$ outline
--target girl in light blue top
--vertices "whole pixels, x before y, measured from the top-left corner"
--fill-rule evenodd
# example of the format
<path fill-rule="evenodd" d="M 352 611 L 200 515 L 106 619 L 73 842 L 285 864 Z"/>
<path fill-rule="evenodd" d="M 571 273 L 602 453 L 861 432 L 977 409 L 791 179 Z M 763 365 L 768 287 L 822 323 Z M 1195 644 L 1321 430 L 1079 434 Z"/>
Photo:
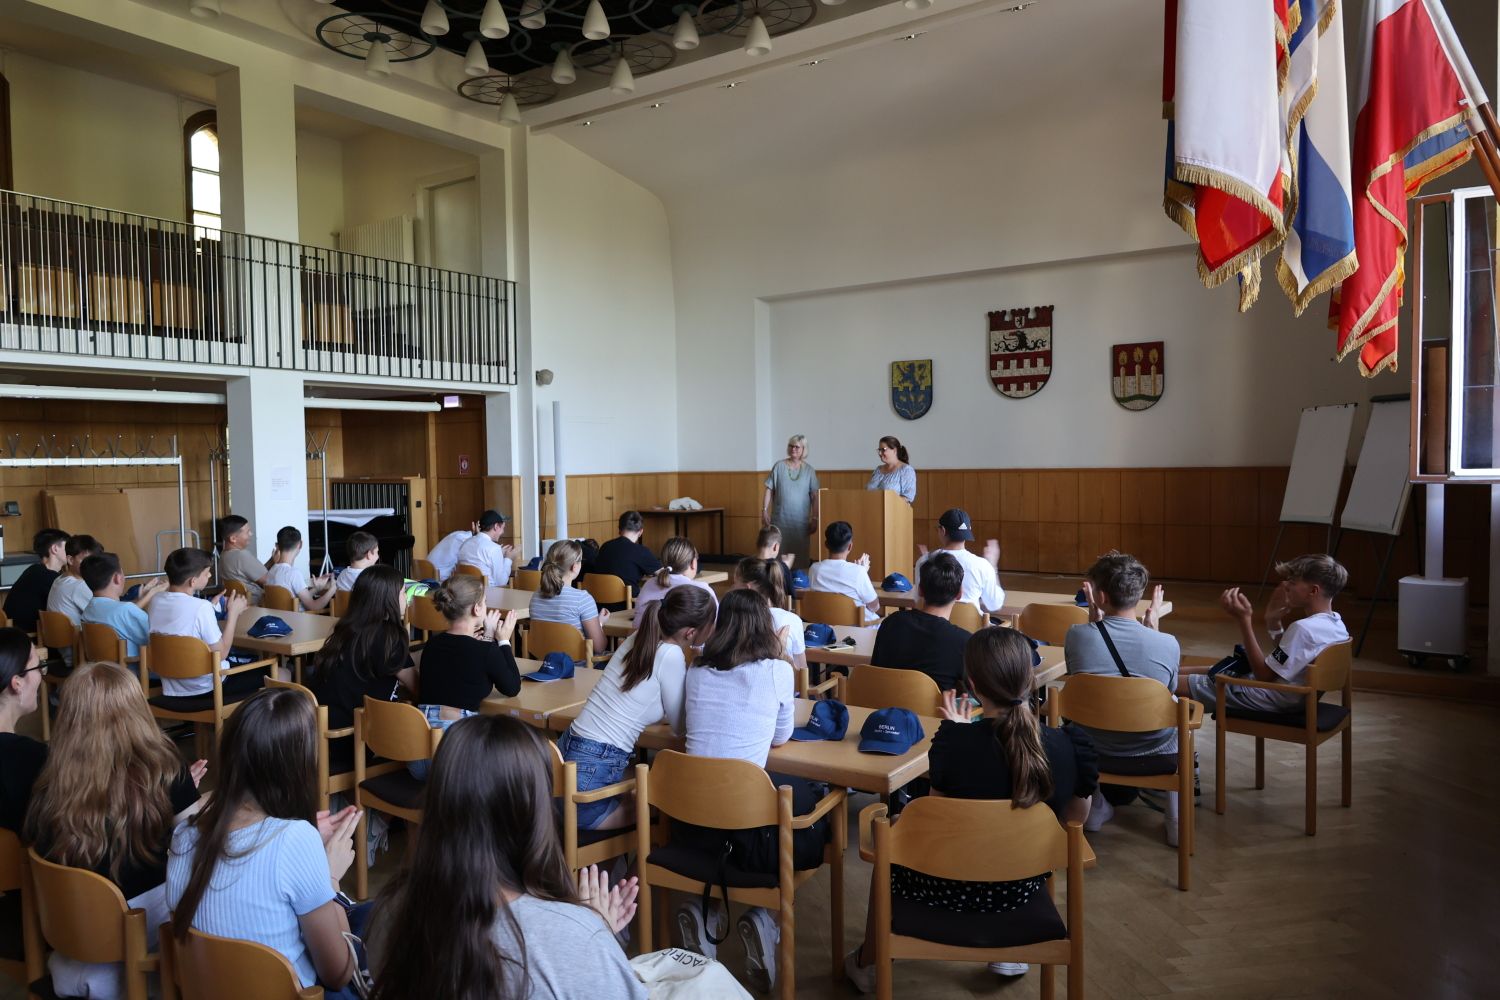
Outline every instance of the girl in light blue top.
<path fill-rule="evenodd" d="M 602 653 L 607 649 L 607 640 L 603 631 L 603 623 L 608 617 L 608 612 L 601 613 L 593 597 L 586 591 L 574 588 L 573 584 L 582 571 L 582 548 L 577 542 L 566 539 L 555 542 L 550 548 L 541 569 L 541 589 L 533 594 L 529 604 L 530 620 L 567 624 L 577 629 L 589 640 L 593 652 Z"/>
<path fill-rule="evenodd" d="M 894 436 L 886 436 L 879 439 L 877 447 L 877 455 L 881 463 L 872 473 L 867 489 L 872 491 L 887 490 L 897 492 L 910 504 L 914 504 L 917 487 L 915 470 L 908 463 L 907 449 Z"/>

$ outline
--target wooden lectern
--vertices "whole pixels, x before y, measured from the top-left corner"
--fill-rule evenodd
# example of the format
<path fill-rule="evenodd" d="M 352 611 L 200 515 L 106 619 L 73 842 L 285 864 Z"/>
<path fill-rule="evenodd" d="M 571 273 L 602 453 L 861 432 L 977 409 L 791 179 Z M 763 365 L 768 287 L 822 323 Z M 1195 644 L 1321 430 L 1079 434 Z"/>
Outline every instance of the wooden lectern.
<path fill-rule="evenodd" d="M 823 489 L 818 492 L 818 508 L 817 559 L 828 557 L 823 532 L 827 525 L 840 520 L 849 522 L 854 532 L 852 558 L 857 559 L 862 552 L 870 555 L 870 573 L 877 585 L 888 573 L 899 572 L 915 582 L 913 572 L 915 556 L 912 507 L 896 492 L 859 489 Z"/>

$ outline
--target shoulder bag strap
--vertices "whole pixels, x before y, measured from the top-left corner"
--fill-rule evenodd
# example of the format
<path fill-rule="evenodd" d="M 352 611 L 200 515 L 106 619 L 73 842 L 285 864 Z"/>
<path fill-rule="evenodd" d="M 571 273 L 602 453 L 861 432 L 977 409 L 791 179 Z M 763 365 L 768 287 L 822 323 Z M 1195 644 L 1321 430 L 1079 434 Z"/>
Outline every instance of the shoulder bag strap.
<path fill-rule="evenodd" d="M 1125 677 L 1132 676 L 1126 667 L 1111 637 L 1103 620 L 1094 622 L 1121 675 Z"/>

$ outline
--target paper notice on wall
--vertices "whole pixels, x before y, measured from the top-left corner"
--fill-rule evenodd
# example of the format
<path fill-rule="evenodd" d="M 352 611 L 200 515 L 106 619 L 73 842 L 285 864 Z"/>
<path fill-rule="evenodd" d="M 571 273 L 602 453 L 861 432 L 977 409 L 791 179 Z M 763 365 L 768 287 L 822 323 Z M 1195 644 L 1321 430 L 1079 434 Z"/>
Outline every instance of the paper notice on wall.
<path fill-rule="evenodd" d="M 295 495 L 296 487 L 293 480 L 293 470 L 291 466 L 280 465 L 271 468 L 269 479 L 270 495 L 272 500 L 285 500 Z"/>

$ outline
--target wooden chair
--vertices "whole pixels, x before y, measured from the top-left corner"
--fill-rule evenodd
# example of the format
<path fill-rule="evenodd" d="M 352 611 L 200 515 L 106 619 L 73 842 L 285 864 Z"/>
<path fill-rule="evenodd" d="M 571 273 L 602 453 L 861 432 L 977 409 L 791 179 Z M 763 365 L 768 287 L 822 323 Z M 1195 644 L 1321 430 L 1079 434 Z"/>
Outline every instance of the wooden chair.
<path fill-rule="evenodd" d="M 380 701 L 366 697 L 362 708 L 355 710 L 354 783 L 355 803 L 362 811 L 372 809 L 403 819 L 414 826 L 420 825 L 426 784 L 412 776 L 404 765 L 411 761 L 431 759 L 441 738 L 441 730 L 432 729 L 424 713 L 412 705 Z M 356 897 L 363 901 L 368 896 L 368 853 L 365 849 L 368 815 L 361 814 L 354 840 L 357 856 Z M 367 751 L 402 766 L 375 774 L 367 766 Z"/>
<path fill-rule="evenodd" d="M 1032 603 L 1025 606 L 1020 614 L 1018 624 L 1019 631 L 1030 637 L 1046 644 L 1060 646 L 1064 644 L 1067 630 L 1076 624 L 1088 624 L 1088 609 L 1072 605 Z"/>
<path fill-rule="evenodd" d="M 414 559 L 412 566 L 413 578 L 419 580 L 441 580 L 434 565 L 426 559 Z"/>
<path fill-rule="evenodd" d="M 413 643 L 413 646 L 423 645 L 433 634 L 446 631 L 449 625 L 447 618 L 437 610 L 430 594 L 421 594 L 408 601 L 407 618 L 410 625 L 421 632 L 421 637 Z"/>
<path fill-rule="evenodd" d="M 82 656 L 80 631 L 66 615 L 60 612 L 41 610 L 38 617 L 38 643 L 47 649 L 69 650 L 74 665 L 81 662 Z M 44 685 L 41 694 L 41 716 L 43 740 L 50 741 L 50 689 L 59 688 L 71 673 L 72 668 L 61 660 L 49 661 L 47 669 L 43 674 Z"/>
<path fill-rule="evenodd" d="M 215 747 L 223 722 L 239 703 L 249 697 L 254 691 L 226 697 L 223 688 L 223 678 L 261 669 L 277 667 L 276 658 L 261 659 L 225 670 L 220 670 L 220 659 L 215 651 L 199 638 L 151 633 L 147 654 L 152 669 L 159 677 L 180 680 L 209 677 L 212 683 L 211 691 L 203 695 L 185 696 L 153 695 L 147 699 L 152 715 L 159 719 L 194 723 L 198 728 L 198 753 L 200 757 L 210 756 L 209 744 L 203 738 L 203 726 L 212 727 Z"/>
<path fill-rule="evenodd" d="M 105 878 L 90 871 L 55 864 L 42 858 L 33 848 L 27 853 L 27 863 L 33 888 L 36 918 L 44 944 L 78 961 L 89 963 L 122 963 L 126 1000 L 146 1000 L 148 975 L 158 969 L 158 955 L 149 952 L 145 910 L 129 908 L 119 888 Z M 47 976 L 42 978 L 42 988 L 31 990 L 35 996 L 53 996 Z"/>
<path fill-rule="evenodd" d="M 261 601 L 261 607 L 273 611 L 298 611 L 298 603 L 296 595 L 286 588 L 274 585 L 268 585 L 263 590 Z"/>
<path fill-rule="evenodd" d="M 513 589 L 537 591 L 541 589 L 541 570 L 516 569 L 513 573 Z"/>
<path fill-rule="evenodd" d="M 1270 739 L 1302 744 L 1306 749 L 1305 834 L 1316 835 L 1317 774 L 1317 747 L 1338 734 L 1342 739 L 1342 807 L 1349 808 L 1352 801 L 1352 643 L 1347 641 L 1327 647 L 1308 667 L 1306 685 L 1296 685 L 1217 675 L 1216 704 L 1216 812 L 1223 815 L 1226 807 L 1225 784 L 1226 735 L 1232 732 L 1256 737 L 1256 790 L 1265 788 L 1264 741 Z M 1280 713 L 1245 710 L 1227 706 L 1226 697 L 1229 686 L 1267 689 L 1302 697 L 1303 710 Z M 1320 703 L 1322 693 L 1341 689 L 1342 705 Z"/>
<path fill-rule="evenodd" d="M 227 579 L 222 582 L 223 590 L 226 594 L 238 594 L 245 598 L 248 603 L 251 603 L 249 592 L 244 583 L 238 580 Z"/>
<path fill-rule="evenodd" d="M 631 853 L 636 847 L 636 832 L 631 826 L 599 831 L 582 830 L 578 825 L 578 806 L 628 794 L 636 788 L 634 777 L 587 792 L 579 792 L 577 786 L 577 768 L 575 763 L 564 761 L 555 742 L 548 739 L 552 768 L 552 785 L 554 798 L 560 799 L 562 804 L 561 829 L 565 856 L 569 869 L 573 871 Z"/>
<path fill-rule="evenodd" d="M 128 643 L 109 625 L 101 623 L 83 623 L 80 628 L 84 662 L 114 662 L 126 667 L 135 666 L 140 678 L 143 692 L 150 696 L 150 681 L 148 664 L 149 654 L 145 648 L 135 657 L 127 657 Z"/>
<path fill-rule="evenodd" d="M 942 693 L 936 682 L 928 675 L 918 670 L 857 664 L 852 666 L 848 676 L 838 676 L 837 697 L 846 704 L 876 709 L 892 707 L 906 708 L 920 716 L 933 717 L 941 715 Z"/>
<path fill-rule="evenodd" d="M 950 619 L 951 623 L 972 633 L 989 626 L 988 616 L 981 613 L 977 606 L 971 603 L 961 601 L 954 604 Z"/>
<path fill-rule="evenodd" d="M 256 942 L 212 936 L 196 930 L 189 930 L 185 941 L 177 941 L 172 934 L 170 925 L 163 925 L 160 934 L 163 1000 L 322 1000 L 325 991 L 319 986 L 303 988 L 294 967 L 280 952 Z"/>
<path fill-rule="evenodd" d="M 26 852 L 16 834 L 10 830 L 0 829 L 0 892 L 5 894 L 3 905 L 13 909 L 16 927 L 20 933 L 18 939 L 4 944 L 4 955 L 19 954 L 20 958 L 0 957 L 0 974 L 11 979 L 24 990 L 27 985 L 42 976 L 43 968 L 40 938 L 35 920 L 34 903 Z"/>
<path fill-rule="evenodd" d="M 352 596 L 352 591 L 336 590 L 331 603 L 331 615 L 334 617 L 343 617 L 347 615 L 349 606 Z"/>
<path fill-rule="evenodd" d="M 577 663 L 593 663 L 596 659 L 607 660 L 609 653 L 594 654 L 589 640 L 579 629 L 569 624 L 563 623 L 528 620 L 525 636 L 525 656 L 535 659 L 542 659 L 551 652 L 563 652 Z"/>
<path fill-rule="evenodd" d="M 330 761 L 332 747 L 335 740 L 347 738 L 352 741 L 355 731 L 353 726 L 330 729 L 328 722 L 328 707 L 319 703 L 311 690 L 300 684 L 267 676 L 264 687 L 292 690 L 302 694 L 314 705 L 318 722 L 319 744 L 319 776 L 320 808 L 328 809 L 332 794 L 352 791 L 355 786 L 355 772 L 351 763 L 348 770 L 333 773 Z M 367 766 L 366 773 L 368 777 L 377 776 L 404 767 L 400 762 L 384 762 Z"/>
<path fill-rule="evenodd" d="M 634 608 L 634 594 L 631 586 L 619 577 L 609 574 L 597 574 L 589 573 L 582 576 L 582 589 L 591 595 L 599 605 L 611 605 L 623 603 L 626 609 Z"/>
<path fill-rule="evenodd" d="M 846 595 L 819 591 L 803 591 L 800 595 L 798 613 L 804 622 L 815 622 L 835 626 L 861 626 L 865 624 L 863 608 L 852 598 Z"/>
<path fill-rule="evenodd" d="M 1056 965 L 1067 966 L 1067 997 L 1078 1000 L 1084 996 L 1083 873 L 1088 852 L 1080 823 L 1072 822 L 1064 830 L 1047 804 L 1039 803 L 1025 809 L 1013 809 L 1010 800 L 972 800 L 922 796 L 906 806 L 897 824 L 890 823 L 886 804 L 873 804 L 860 813 L 860 856 L 873 863 L 871 919 L 879 1000 L 891 1000 L 894 959 L 920 959 L 969 962 L 1028 962 L 1041 964 L 1041 997 L 1052 1000 Z M 1055 906 L 1056 878 L 1047 879 L 1047 906 L 1037 903 L 1038 917 L 1063 929 L 1060 937 L 1025 945 L 987 948 L 946 944 L 920 937 L 923 906 L 892 899 L 891 870 L 894 865 L 946 879 L 993 882 L 1018 880 L 1060 870 L 1067 871 L 1066 920 L 1061 922 Z M 983 915 L 964 914 L 977 924 Z"/>
<path fill-rule="evenodd" d="M 1195 823 L 1193 789 L 1194 731 L 1202 724 L 1203 706 L 1188 698 L 1175 699 L 1169 689 L 1153 678 L 1073 674 L 1060 689 L 1053 691 L 1046 704 L 1052 726 L 1059 725 L 1063 717 L 1089 728 L 1122 733 L 1148 733 L 1170 728 L 1178 729 L 1178 746 L 1175 769 L 1158 775 L 1127 775 L 1108 771 L 1105 758 L 1100 757 L 1100 783 L 1175 792 L 1179 795 L 1178 836 L 1178 882 L 1180 891 L 1190 890 L 1190 857 L 1194 850 Z"/>
<path fill-rule="evenodd" d="M 790 787 L 775 788 L 765 770 L 742 760 L 695 757 L 669 750 L 660 751 L 650 766 L 636 766 L 637 852 L 640 882 L 639 902 L 641 950 L 648 953 L 653 947 L 652 913 L 655 908 L 661 947 L 668 943 L 666 899 L 653 900 L 652 891 L 678 890 L 700 895 L 708 882 L 717 880 L 717 863 L 698 871 L 701 855 L 668 846 L 671 819 L 728 831 L 777 826 L 780 869 L 775 875 L 737 879 L 731 870 L 728 891 L 730 901 L 767 908 L 779 916 L 780 940 L 776 959 L 778 992 L 782 1000 L 794 1000 L 796 989 L 794 901 L 798 889 L 816 876 L 818 869 L 798 871 L 793 868 L 793 831 L 811 827 L 818 820 L 828 815 L 831 835 L 824 861 L 831 869 L 831 957 L 834 977 L 839 977 L 843 958 L 843 864 L 847 827 L 847 798 L 843 788 L 832 789 L 810 813 L 794 816 Z M 658 810 L 658 823 L 652 828 L 651 808 Z"/>
<path fill-rule="evenodd" d="M 487 587 L 489 583 L 487 576 L 483 570 L 473 565 L 460 563 L 455 568 L 453 575 L 461 575 L 476 576 L 485 582 Z"/>

